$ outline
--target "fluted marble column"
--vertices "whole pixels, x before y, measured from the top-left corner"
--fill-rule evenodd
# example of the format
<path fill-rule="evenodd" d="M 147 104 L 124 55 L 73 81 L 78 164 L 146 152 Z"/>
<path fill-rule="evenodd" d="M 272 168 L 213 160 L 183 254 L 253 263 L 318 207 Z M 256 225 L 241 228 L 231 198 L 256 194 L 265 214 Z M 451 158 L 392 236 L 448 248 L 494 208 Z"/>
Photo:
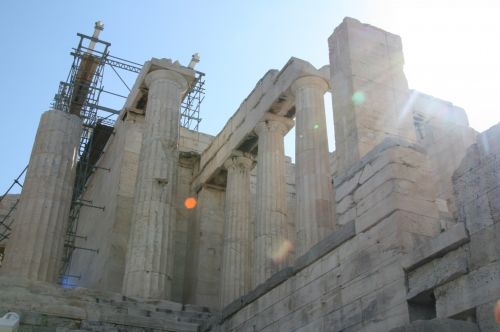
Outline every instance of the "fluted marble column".
<path fill-rule="evenodd" d="M 297 206 L 296 229 L 297 233 L 296 244 L 296 256 L 302 255 L 332 231 L 334 222 L 331 213 L 332 209 L 331 205 L 332 189 L 329 159 L 328 144 L 324 103 L 324 93 L 328 90 L 328 85 L 323 78 L 308 76 L 297 79 L 292 86 L 292 90 L 295 96 L 296 118 L 296 188 Z"/>
<path fill-rule="evenodd" d="M 179 108 L 182 94 L 187 90 L 187 83 L 184 77 L 175 71 L 161 69 L 149 73 L 146 78 L 146 84 L 149 88 L 145 117 L 145 126 L 135 192 L 133 214 L 127 253 L 125 273 L 123 287 L 123 293 L 128 296 L 146 298 L 169 298 L 171 290 L 173 262 L 173 234 L 176 216 L 175 203 L 175 198 L 178 161 L 178 144 Z"/>
<path fill-rule="evenodd" d="M 254 279 L 255 286 L 263 282 L 287 264 L 286 248 L 289 244 L 286 234 L 286 224 L 287 194 L 285 174 L 284 136 L 293 125 L 293 120 L 268 113 L 265 120 L 256 125 L 255 131 L 258 136 L 258 142 L 256 208 L 255 244 Z"/>
<path fill-rule="evenodd" d="M 1 270 L 4 275 L 56 283 L 62 257 L 66 227 L 68 221 L 74 183 L 79 142 L 82 129 L 81 120 L 78 116 L 55 110 L 44 112 L 41 118 L 30 158 L 29 166 L 15 217 L 14 227 L 6 249 L 5 260 Z"/>
<path fill-rule="evenodd" d="M 252 238 L 249 233 L 250 223 L 250 171 L 254 162 L 249 156 L 241 155 L 234 155 L 225 162 L 224 166 L 227 170 L 227 180 L 225 204 L 225 216 L 221 286 L 220 290 L 222 307 L 239 297 L 242 296 L 250 289 L 251 275 L 250 239 Z"/>

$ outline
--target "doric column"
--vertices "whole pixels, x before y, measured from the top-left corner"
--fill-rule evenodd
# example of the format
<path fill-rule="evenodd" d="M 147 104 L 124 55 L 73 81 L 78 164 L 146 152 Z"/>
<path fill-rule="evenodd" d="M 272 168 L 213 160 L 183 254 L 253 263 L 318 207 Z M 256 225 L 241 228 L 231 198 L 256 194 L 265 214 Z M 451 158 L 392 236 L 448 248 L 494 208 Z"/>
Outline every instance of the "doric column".
<path fill-rule="evenodd" d="M 254 237 L 249 235 L 250 213 L 250 171 L 254 162 L 249 156 L 239 155 L 234 155 L 227 160 L 223 165 L 227 170 L 227 180 L 225 204 L 225 217 L 221 282 L 220 295 L 221 293 L 221 308 L 237 298 L 244 295 L 251 287 L 250 283 L 251 279 L 250 270 L 251 265 L 250 248 L 250 239 Z"/>
<path fill-rule="evenodd" d="M 68 221 L 75 176 L 79 141 L 82 129 L 81 120 L 78 116 L 55 110 L 44 112 L 41 118 L 30 159 L 29 166 L 17 211 L 15 217 L 14 227 L 6 248 L 5 261 L 1 269 L 3 274 L 11 276 L 56 283 L 58 275 L 62 256 L 66 226 Z"/>
<path fill-rule="evenodd" d="M 182 94 L 187 90 L 187 80 L 174 71 L 161 69 L 148 74 L 145 81 L 149 89 L 145 117 L 145 125 L 141 150 L 134 202 L 133 214 L 126 261 L 126 266 L 123 287 L 123 293 L 128 296 L 147 298 L 169 298 L 172 280 L 173 258 L 173 236 L 176 214 L 175 200 L 178 160 L 178 143 L 179 109 Z"/>
<path fill-rule="evenodd" d="M 292 86 L 292 90 L 295 95 L 296 119 L 296 182 L 297 206 L 296 229 L 297 233 L 296 244 L 296 257 L 302 255 L 316 243 L 331 232 L 334 223 L 331 212 L 331 193 L 332 189 L 329 159 L 328 144 L 324 103 L 324 94 L 328 88 L 327 82 L 320 77 L 308 76 L 297 79 Z"/>
<path fill-rule="evenodd" d="M 293 120 L 268 113 L 265 120 L 255 126 L 255 131 L 258 136 L 258 144 L 256 206 L 255 245 L 254 278 L 255 286 L 263 282 L 286 265 L 286 248 L 289 244 L 286 234 L 286 222 L 287 196 L 285 174 L 284 136 L 293 125 Z"/>

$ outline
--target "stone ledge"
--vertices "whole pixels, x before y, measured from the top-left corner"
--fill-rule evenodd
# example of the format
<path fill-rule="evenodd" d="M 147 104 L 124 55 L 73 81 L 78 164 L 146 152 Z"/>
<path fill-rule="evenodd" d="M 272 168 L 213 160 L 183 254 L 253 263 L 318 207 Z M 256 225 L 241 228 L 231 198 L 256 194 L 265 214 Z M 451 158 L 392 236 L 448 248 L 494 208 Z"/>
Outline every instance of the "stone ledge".
<path fill-rule="evenodd" d="M 355 230 L 355 225 L 354 221 L 352 221 L 347 223 L 319 242 L 311 248 L 308 252 L 296 259 L 294 266 L 294 274 L 305 268 L 331 251 L 343 243 L 356 235 Z"/>
<path fill-rule="evenodd" d="M 472 322 L 463 321 L 459 320 L 447 319 L 434 319 L 432 320 L 418 320 L 411 323 L 402 327 L 395 328 L 390 330 L 390 332 L 458 332 L 456 331 L 465 332 L 480 332 L 476 324 Z"/>
<path fill-rule="evenodd" d="M 89 321 L 153 329 L 183 331 L 197 331 L 201 322 L 207 320 L 210 314 L 202 307 L 184 305 L 166 300 L 149 300 L 129 298 L 117 293 L 103 292 L 95 290 L 82 288 L 70 289 L 64 289 L 48 283 L 4 277 L 0 277 L 0 312 L 13 311 L 18 311 L 24 314 L 21 318 L 21 323 L 25 323 L 23 316 L 27 318 L 27 323 L 38 323 L 33 317 L 47 317 L 62 320 L 71 320 L 80 322 Z"/>
<path fill-rule="evenodd" d="M 389 149 L 396 147 L 403 147 L 412 149 L 425 155 L 425 152 L 422 147 L 421 147 L 416 144 L 411 143 L 405 140 L 391 137 L 384 139 L 381 143 L 376 146 L 358 161 L 348 168 L 344 175 L 339 176 L 334 179 L 335 187 L 336 189 L 340 186 L 345 182 L 350 179 L 354 176 L 365 167 L 367 163 L 376 158 L 383 152 Z"/>
<path fill-rule="evenodd" d="M 437 257 L 442 256 L 448 252 L 453 250 L 465 243 L 469 242 L 469 236 L 464 224 L 463 223 L 459 223 L 448 230 L 434 238 L 430 239 L 420 246 L 416 248 L 411 252 L 404 256 L 401 261 L 401 264 L 404 270 L 408 272 L 417 268 Z"/>
<path fill-rule="evenodd" d="M 412 271 L 408 275 L 408 290 L 407 299 L 409 300 L 426 291 L 431 290 L 437 287 L 455 279 L 467 273 L 468 271 L 468 267 L 467 254 L 464 248 L 458 248 L 442 257 L 431 261 Z"/>

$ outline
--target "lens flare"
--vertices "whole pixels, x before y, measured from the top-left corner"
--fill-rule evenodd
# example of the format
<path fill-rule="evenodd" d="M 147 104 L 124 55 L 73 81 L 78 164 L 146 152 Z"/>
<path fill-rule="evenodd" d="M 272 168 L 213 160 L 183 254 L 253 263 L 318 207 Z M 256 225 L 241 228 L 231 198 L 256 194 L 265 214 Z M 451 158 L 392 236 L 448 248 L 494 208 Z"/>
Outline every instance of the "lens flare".
<path fill-rule="evenodd" d="M 292 249 L 293 247 L 292 243 L 288 240 L 284 240 L 279 247 L 272 256 L 272 261 L 276 264 L 283 262 Z"/>
<path fill-rule="evenodd" d="M 365 101 L 365 94 L 361 91 L 356 91 L 352 96 L 351 98 L 354 105 L 358 106 L 363 104 Z"/>
<path fill-rule="evenodd" d="M 197 204 L 197 200 L 196 199 L 192 197 L 187 197 L 184 202 L 184 206 L 188 209 L 192 209 L 196 207 Z"/>
<path fill-rule="evenodd" d="M 313 127 L 313 129 L 318 129 L 320 127 L 319 124 L 315 124 Z"/>
<path fill-rule="evenodd" d="M 500 301 L 499 299 L 496 303 L 495 307 L 494 308 L 494 312 L 495 320 L 497 324 L 500 324 Z"/>

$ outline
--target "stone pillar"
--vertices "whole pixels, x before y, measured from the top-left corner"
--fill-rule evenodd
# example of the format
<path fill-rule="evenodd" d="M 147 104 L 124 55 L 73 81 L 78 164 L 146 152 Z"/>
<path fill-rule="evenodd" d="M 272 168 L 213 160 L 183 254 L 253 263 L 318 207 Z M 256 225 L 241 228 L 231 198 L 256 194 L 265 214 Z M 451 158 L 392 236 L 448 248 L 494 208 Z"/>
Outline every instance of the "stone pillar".
<path fill-rule="evenodd" d="M 329 160 L 328 144 L 324 103 L 324 94 L 328 89 L 328 85 L 323 78 L 308 76 L 297 79 L 292 86 L 292 90 L 295 95 L 296 119 L 296 188 L 297 206 L 296 229 L 296 256 L 298 257 L 304 254 L 321 239 L 332 231 L 334 223 L 331 212 L 332 187 Z"/>
<path fill-rule="evenodd" d="M 337 165 L 337 174 L 341 175 L 350 167 L 386 138 L 391 137 L 400 138 L 412 142 L 416 140 L 412 111 L 412 104 L 406 79 L 403 71 L 404 61 L 401 38 L 378 28 L 360 22 L 351 18 L 345 18 L 328 40 L 330 52 L 330 65 Z"/>
<path fill-rule="evenodd" d="M 79 143 L 82 129 L 80 120 L 78 116 L 55 110 L 44 112 L 41 118 L 31 155 L 27 174 L 15 218 L 14 227 L 6 249 L 4 264 L 1 269 L 3 274 L 14 277 L 18 277 L 56 283 L 59 272 L 63 249 L 66 229 L 71 205 Z"/>
<path fill-rule="evenodd" d="M 251 263 L 250 250 L 250 240 L 253 236 L 250 237 L 249 231 L 250 225 L 250 171 L 253 165 L 253 160 L 246 156 L 242 155 L 230 157 L 223 166 L 227 169 L 227 182 L 225 204 L 225 217 L 223 251 L 221 282 L 220 295 L 221 293 L 221 308 L 241 296 L 243 296 L 250 288 L 251 279 L 250 272 Z"/>
<path fill-rule="evenodd" d="M 175 71 L 161 69 L 149 73 L 144 81 L 149 88 L 145 117 L 145 128 L 140 155 L 138 174 L 135 192 L 133 214 L 127 253 L 125 273 L 123 287 L 123 293 L 128 296 L 146 298 L 169 298 L 171 290 L 173 262 L 173 235 L 176 216 L 175 201 L 178 160 L 178 146 L 179 109 L 181 98 L 187 87 L 186 79 Z"/>
<path fill-rule="evenodd" d="M 254 278 L 255 286 L 263 282 L 286 265 L 287 261 L 287 247 L 289 243 L 286 237 L 287 232 L 286 225 L 287 193 L 285 175 L 284 136 L 293 125 L 293 120 L 268 113 L 264 121 L 257 124 L 255 131 L 258 136 L 257 185 L 256 195 L 257 199 L 256 206 L 255 245 Z"/>

